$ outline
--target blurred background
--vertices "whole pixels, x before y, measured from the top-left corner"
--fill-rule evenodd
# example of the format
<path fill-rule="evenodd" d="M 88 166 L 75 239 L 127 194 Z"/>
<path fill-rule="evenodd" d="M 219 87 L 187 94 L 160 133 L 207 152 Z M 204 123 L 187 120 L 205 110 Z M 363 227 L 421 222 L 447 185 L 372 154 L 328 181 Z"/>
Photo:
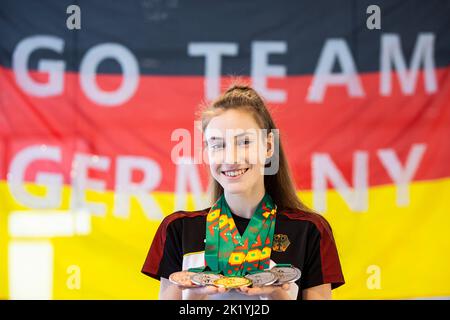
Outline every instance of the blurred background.
<path fill-rule="evenodd" d="M 155 232 L 163 217 L 177 210 L 201 209 L 208 206 L 205 196 L 208 178 L 208 166 L 196 162 L 195 113 L 200 103 L 212 100 L 234 80 L 247 81 L 266 99 L 279 129 L 301 199 L 324 215 L 331 224 L 340 255 L 346 284 L 332 292 L 335 299 L 445 299 L 450 297 L 450 165 L 450 1 L 323 1 L 217 1 L 145 0 L 128 1 L 2 0 L 0 7 L 0 299 L 156 299 L 160 283 L 139 273 Z M 174 150 L 181 140 L 193 147 L 180 152 Z M 185 129 L 183 138 L 174 134 L 175 129 Z"/>

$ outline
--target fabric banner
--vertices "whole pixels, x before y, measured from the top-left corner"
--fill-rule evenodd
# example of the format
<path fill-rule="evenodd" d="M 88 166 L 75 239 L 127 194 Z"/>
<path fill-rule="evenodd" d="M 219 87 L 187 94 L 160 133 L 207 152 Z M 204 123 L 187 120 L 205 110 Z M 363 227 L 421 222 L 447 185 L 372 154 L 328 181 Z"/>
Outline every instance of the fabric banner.
<path fill-rule="evenodd" d="M 450 194 L 450 7 L 447 1 L 377 1 L 377 8 L 369 10 L 371 1 L 208 1 L 150 0 L 128 1 L 39 1 L 3 0 L 0 6 L 0 299 L 157 299 L 159 283 L 139 273 L 156 230 L 163 217 L 177 210 L 201 209 L 208 206 L 205 195 L 209 169 L 199 156 L 199 136 L 194 123 L 199 104 L 215 98 L 236 78 L 249 82 L 266 99 L 280 132 L 300 197 L 329 220 L 337 243 L 346 284 L 332 292 L 335 299 L 385 299 L 450 296 L 450 206 L 447 201 Z M 370 28 L 378 13 L 380 28 Z M 193 147 L 179 151 L 181 141 Z"/>

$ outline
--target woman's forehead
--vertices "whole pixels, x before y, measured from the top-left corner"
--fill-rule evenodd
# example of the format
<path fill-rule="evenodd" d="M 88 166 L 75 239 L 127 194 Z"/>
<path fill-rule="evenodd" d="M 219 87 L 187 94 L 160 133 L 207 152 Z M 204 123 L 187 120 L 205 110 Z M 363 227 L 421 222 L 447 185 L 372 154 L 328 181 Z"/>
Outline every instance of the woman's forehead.
<path fill-rule="evenodd" d="M 228 129 L 247 131 L 251 130 L 260 129 L 258 124 L 251 113 L 247 111 L 243 110 L 239 110 L 231 109 L 233 110 L 228 110 L 216 116 L 212 117 L 208 124 L 206 128 L 205 133 L 212 130 L 225 132 Z"/>

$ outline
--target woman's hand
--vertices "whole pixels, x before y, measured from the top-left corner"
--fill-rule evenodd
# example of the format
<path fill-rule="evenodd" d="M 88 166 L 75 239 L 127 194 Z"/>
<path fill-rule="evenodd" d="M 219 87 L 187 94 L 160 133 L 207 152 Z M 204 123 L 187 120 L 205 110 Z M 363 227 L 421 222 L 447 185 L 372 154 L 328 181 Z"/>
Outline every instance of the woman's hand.
<path fill-rule="evenodd" d="M 241 287 L 238 289 L 241 293 L 252 296 L 259 296 L 266 297 L 270 299 L 283 300 L 287 300 L 292 299 L 287 292 L 290 288 L 290 283 L 286 283 L 280 286 L 272 286 L 274 285 L 259 287 Z"/>
<path fill-rule="evenodd" d="M 229 291 L 230 290 L 225 288 L 219 287 L 221 288 L 212 285 L 209 285 L 205 286 L 191 288 L 185 287 L 178 287 L 185 292 L 186 292 L 186 299 L 193 300 L 202 300 L 207 299 L 208 296 L 220 293 L 225 293 Z"/>
<path fill-rule="evenodd" d="M 275 300 L 288 300 L 292 299 L 287 292 L 290 288 L 290 284 L 284 284 L 281 286 L 275 286 L 253 287 L 242 287 L 235 289 L 240 293 L 251 296 L 260 296 Z M 208 295 L 221 294 L 228 292 L 231 289 L 228 289 L 211 285 L 206 286 L 198 287 L 191 288 L 178 286 L 186 294 L 183 299 L 194 300 L 203 300 L 208 299 Z"/>

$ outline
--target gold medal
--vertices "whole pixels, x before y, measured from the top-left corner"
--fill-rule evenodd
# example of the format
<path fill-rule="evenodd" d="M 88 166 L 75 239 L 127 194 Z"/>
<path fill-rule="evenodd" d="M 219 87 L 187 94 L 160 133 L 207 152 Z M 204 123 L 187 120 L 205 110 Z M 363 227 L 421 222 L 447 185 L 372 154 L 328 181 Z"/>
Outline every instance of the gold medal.
<path fill-rule="evenodd" d="M 232 277 L 223 277 L 216 280 L 213 283 L 215 286 L 229 289 L 233 288 L 246 287 L 251 285 L 252 281 L 251 280 L 244 277 L 234 276 L 230 276 Z"/>

